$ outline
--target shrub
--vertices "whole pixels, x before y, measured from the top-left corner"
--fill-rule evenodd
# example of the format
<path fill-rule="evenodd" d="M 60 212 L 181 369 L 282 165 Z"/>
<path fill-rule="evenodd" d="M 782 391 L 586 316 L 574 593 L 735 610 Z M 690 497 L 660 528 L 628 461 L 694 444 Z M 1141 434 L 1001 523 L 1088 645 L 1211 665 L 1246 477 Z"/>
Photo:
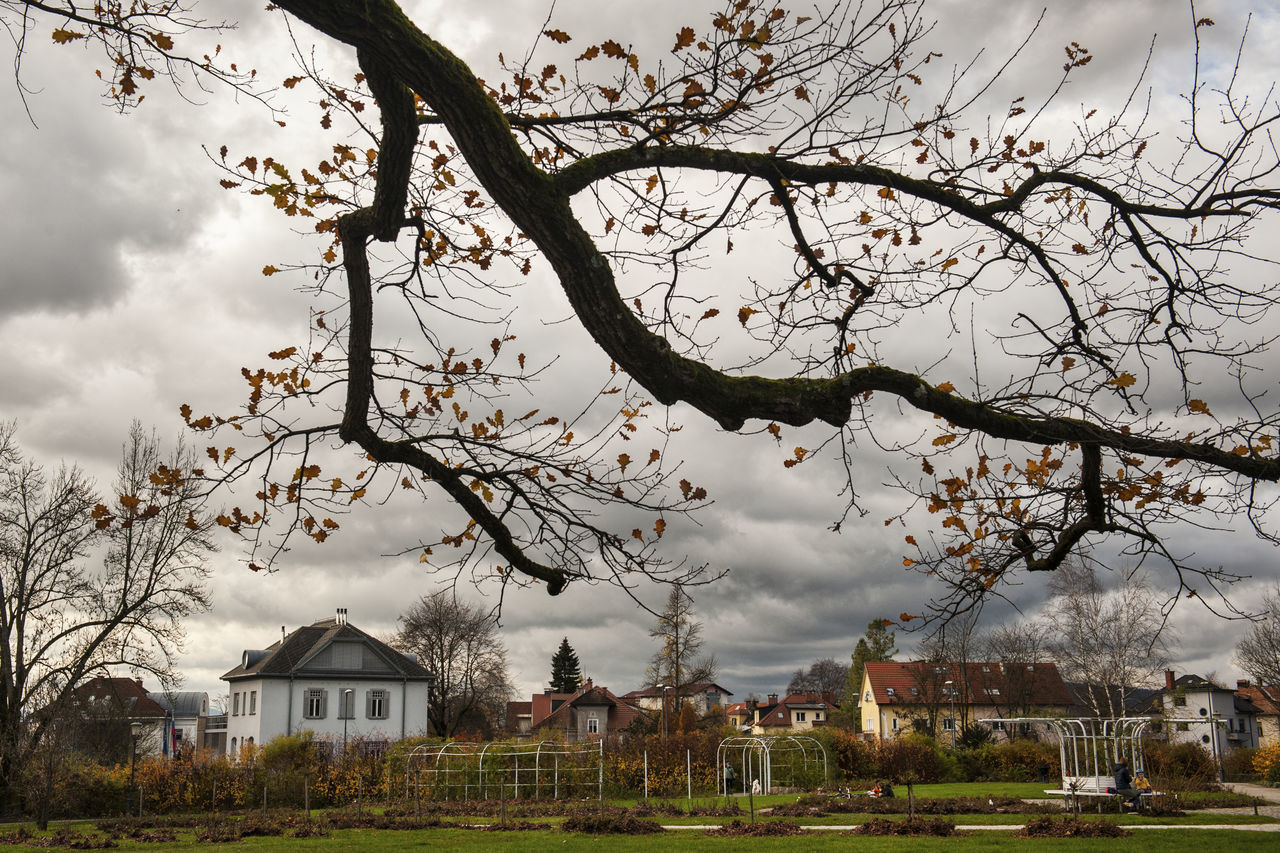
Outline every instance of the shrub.
<path fill-rule="evenodd" d="M 1149 777 L 1160 779 L 1160 787 L 1168 789 L 1190 789 L 1201 788 L 1216 779 L 1217 771 L 1212 757 L 1196 743 L 1165 744 L 1161 743 L 1146 743 L 1144 751 Z"/>
<path fill-rule="evenodd" d="M 1254 764 L 1255 755 L 1259 750 L 1252 748 L 1240 748 L 1231 751 L 1223 757 L 1223 772 L 1227 779 L 1249 779 L 1255 777 Z"/>
<path fill-rule="evenodd" d="M 890 740 L 881 741 L 876 747 L 876 760 L 878 775 L 902 782 L 928 783 L 941 781 L 944 777 L 944 762 L 937 744 L 932 737 L 916 734 L 910 734 Z M 958 763 L 954 768 L 958 775 Z M 955 758 L 949 758 L 954 765 Z"/>
<path fill-rule="evenodd" d="M 1253 771 L 1266 780 L 1273 782 L 1280 781 L 1280 744 L 1271 744 L 1257 749 L 1253 755 Z"/>

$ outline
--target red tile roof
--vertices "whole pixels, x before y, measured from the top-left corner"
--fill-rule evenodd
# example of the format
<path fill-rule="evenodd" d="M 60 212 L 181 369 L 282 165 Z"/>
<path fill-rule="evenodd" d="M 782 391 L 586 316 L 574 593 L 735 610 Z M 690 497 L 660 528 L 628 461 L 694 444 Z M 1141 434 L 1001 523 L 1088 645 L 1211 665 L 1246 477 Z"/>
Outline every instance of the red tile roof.
<path fill-rule="evenodd" d="M 1055 706 L 1072 704 L 1072 698 L 1054 662 L 1042 662 L 1031 664 L 984 662 L 962 664 L 942 662 L 869 662 L 864 666 L 876 704 L 923 704 L 951 698 L 944 690 L 944 681 L 953 680 L 952 689 L 956 690 L 955 702 L 982 705 L 1006 704 L 1014 694 L 1025 694 L 1030 705 Z M 944 671 L 936 671 L 938 667 L 945 667 Z"/>
<path fill-rule="evenodd" d="M 594 686 L 589 679 L 575 694 L 537 694 L 533 695 L 534 716 L 532 722 L 532 727 L 563 728 L 569 726 L 571 718 L 570 713 L 572 708 L 583 706 L 608 706 L 606 729 L 611 732 L 626 729 L 635 718 L 640 715 L 641 711 L 613 694 L 607 688 Z M 540 717 L 536 714 L 540 699 L 547 699 L 546 705 L 550 705 L 552 700 L 559 700 L 552 711 Z"/>
<path fill-rule="evenodd" d="M 128 718 L 164 718 L 167 713 L 166 709 L 149 697 L 140 679 L 120 677 L 95 677 L 78 686 L 73 693 L 86 713 L 122 714 Z"/>
<path fill-rule="evenodd" d="M 1245 698 L 1254 704 L 1263 715 L 1280 715 L 1280 687 L 1274 686 L 1249 685 L 1238 687 L 1236 695 Z"/>

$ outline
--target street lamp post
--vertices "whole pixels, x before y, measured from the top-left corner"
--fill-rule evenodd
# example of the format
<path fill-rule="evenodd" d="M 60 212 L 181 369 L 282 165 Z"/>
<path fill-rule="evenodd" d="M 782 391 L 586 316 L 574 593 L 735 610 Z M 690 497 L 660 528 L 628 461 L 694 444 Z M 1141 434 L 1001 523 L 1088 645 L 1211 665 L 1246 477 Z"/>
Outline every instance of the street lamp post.
<path fill-rule="evenodd" d="M 343 732 L 343 752 L 346 753 L 347 747 L 348 721 L 352 712 L 351 703 L 352 689 L 348 688 L 342 691 L 342 695 Z"/>
<path fill-rule="evenodd" d="M 947 689 L 950 700 L 951 714 L 951 739 L 953 752 L 956 748 L 956 727 L 957 723 L 955 713 L 955 692 L 952 680 L 947 680 L 943 684 Z"/>
<path fill-rule="evenodd" d="M 130 801 L 127 805 L 127 812 L 132 812 L 132 802 L 135 796 L 135 770 L 138 739 L 142 728 L 142 723 L 138 721 L 134 721 L 130 723 L 131 734 L 130 779 L 129 783 Z"/>

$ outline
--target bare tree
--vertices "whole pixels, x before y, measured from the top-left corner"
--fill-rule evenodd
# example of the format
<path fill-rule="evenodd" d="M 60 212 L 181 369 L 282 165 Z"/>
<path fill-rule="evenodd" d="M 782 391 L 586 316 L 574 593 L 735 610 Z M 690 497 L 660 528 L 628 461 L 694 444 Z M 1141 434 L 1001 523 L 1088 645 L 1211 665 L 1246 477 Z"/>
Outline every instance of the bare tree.
<path fill-rule="evenodd" d="M 850 666 L 841 664 L 832 658 L 823 658 L 812 663 L 807 669 L 796 669 L 787 687 L 787 693 L 809 693 L 830 694 L 838 704 L 844 695 Z"/>
<path fill-rule="evenodd" d="M 703 644 L 701 623 L 695 619 L 692 597 L 680 586 L 676 584 L 669 592 L 666 606 L 649 632 L 650 636 L 659 641 L 659 647 L 651 659 L 646 672 L 647 685 L 653 687 L 663 685 L 672 690 L 672 695 L 679 699 L 685 686 L 698 683 L 713 681 L 716 675 L 716 663 L 713 655 L 701 656 Z"/>
<path fill-rule="evenodd" d="M 994 593 L 1019 571 L 1054 571 L 1079 546 L 1109 540 L 1172 565 L 1171 582 L 1205 600 L 1232 574 L 1179 556 L 1165 538 L 1186 522 L 1232 515 L 1275 542 L 1274 491 L 1256 487 L 1280 479 L 1275 443 L 1280 413 L 1263 397 L 1280 293 L 1231 266 L 1275 261 L 1268 227 L 1279 205 L 1274 99 L 1248 97 L 1241 79 L 1205 80 L 1233 62 L 1194 55 L 1180 139 L 1152 139 L 1139 90 L 1115 115 L 1087 113 L 1067 127 L 1053 123 L 1064 87 L 1090 84 L 1092 53 L 1080 44 L 1026 51 L 1058 76 L 1040 92 L 989 109 L 992 82 L 939 63 L 919 1 L 842 2 L 800 13 L 755 0 L 730 3 L 697 28 L 677 22 L 661 62 L 610 39 L 584 47 L 550 21 L 529 49 L 506 53 L 499 75 L 479 75 L 391 0 L 284 0 L 270 5 L 350 50 L 362 71 L 350 85 L 309 65 L 285 84 L 311 86 L 338 141 L 316 166 L 223 152 L 227 184 L 258 195 L 288 216 L 314 217 L 318 261 L 300 273 L 324 303 L 307 334 L 250 377 L 244 410 L 205 415 L 186 409 L 190 426 L 258 442 L 252 454 L 215 451 L 225 477 L 255 476 L 265 483 L 255 504 L 229 513 L 227 525 L 265 546 L 254 556 L 268 564 L 289 535 L 334 536 L 337 514 L 384 481 L 455 502 L 468 517 L 439 541 L 409 544 L 427 561 L 502 563 L 501 582 L 540 582 L 553 594 L 575 580 L 627 583 L 639 575 L 687 580 L 657 549 L 666 522 L 708 498 L 696 485 L 674 479 L 663 446 L 634 443 L 646 405 L 683 403 L 723 430 L 757 430 L 782 442 L 789 428 L 820 422 L 849 481 L 834 527 L 861 511 L 855 480 L 860 445 L 879 440 L 907 463 L 893 473 L 912 507 L 902 519 L 935 534 L 908 537 L 908 564 L 951 585 L 931 612 L 947 614 Z M 523 417 L 499 407 L 538 373 L 498 330 L 535 264 L 552 271 L 576 320 L 625 379 L 584 397 L 606 423 L 545 413 L 536 397 Z M 126 108 L 157 74 L 219 72 L 218 58 L 181 64 L 181 45 L 201 24 L 180 7 L 50 2 L 11 2 L 19 35 L 52 18 L 59 42 L 102 41 L 110 58 L 109 93 Z M 736 247 L 781 242 L 795 251 L 781 260 L 760 256 L 747 276 L 702 274 Z M 598 508 L 621 505 L 655 516 L 653 524 L 611 528 Z M 312 453 L 326 440 L 352 446 L 352 461 L 322 466 Z M 418 322 L 414 335 L 381 332 L 387 315 Z M 794 469 L 823 455 L 797 446 L 786 459 Z M 1195 35 L 1215 22 L 1190 15 L 1179 24 Z M 919 346 L 906 353 L 892 345 L 906 328 Z M 956 367 L 955 352 L 973 353 L 972 369 Z"/>
<path fill-rule="evenodd" d="M 1261 612 L 1237 647 L 1235 662 L 1261 686 L 1280 689 L 1280 585 L 1263 597 Z"/>
<path fill-rule="evenodd" d="M 72 692 L 84 678 L 122 668 L 155 675 L 164 689 L 177 683 L 173 657 L 182 649 L 182 619 L 208 608 L 205 560 L 213 548 L 207 534 L 212 523 L 202 512 L 193 459 L 180 444 L 170 455 L 163 455 L 158 440 L 135 423 L 125 444 L 110 503 L 99 503 L 93 484 L 75 467 L 63 467 L 52 475 L 20 453 L 12 424 L 0 424 L 0 634 L 0 780 L 8 800 L 24 763 L 60 717 L 39 709 L 74 706 Z"/>
<path fill-rule="evenodd" d="M 1113 588 L 1105 588 L 1092 565 L 1078 559 L 1064 564 L 1050 581 L 1051 598 L 1046 608 L 1046 620 L 1052 628 L 1052 639 L 1048 646 L 1068 680 L 1084 686 L 1080 698 L 1098 717 L 1113 718 L 1124 716 L 1134 688 L 1154 682 L 1167 664 L 1169 648 L 1162 632 L 1165 617 L 1142 572 L 1119 572 Z"/>
<path fill-rule="evenodd" d="M 980 637 L 981 656 L 987 661 L 1001 666 L 1000 694 L 986 696 L 984 701 L 992 705 L 999 716 L 1006 717 L 1026 716 L 1033 711 L 1038 689 L 1043 682 L 1041 672 L 1035 665 L 1049 661 L 1049 638 L 1052 630 L 1045 621 L 1028 619 L 1004 623 L 983 632 Z M 1006 730 L 1007 737 L 1014 738 L 1021 730 L 1011 728 Z"/>
<path fill-rule="evenodd" d="M 420 599 L 400 616 L 400 631 L 391 642 L 396 648 L 415 653 L 437 679 L 430 693 L 428 714 L 432 735 L 450 738 L 462 729 L 483 722 L 490 730 L 498 727 L 507 702 L 514 692 L 509 680 L 506 650 L 499 635 L 493 614 L 478 606 L 459 601 L 450 590 L 442 589 Z"/>

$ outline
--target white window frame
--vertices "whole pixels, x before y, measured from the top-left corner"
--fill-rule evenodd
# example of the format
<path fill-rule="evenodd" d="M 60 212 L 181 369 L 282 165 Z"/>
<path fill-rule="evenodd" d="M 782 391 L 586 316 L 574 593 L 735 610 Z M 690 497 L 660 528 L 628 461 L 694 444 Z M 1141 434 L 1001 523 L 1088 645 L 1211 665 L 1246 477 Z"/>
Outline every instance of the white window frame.
<path fill-rule="evenodd" d="M 325 719 L 327 715 L 327 690 L 320 688 L 306 688 L 304 692 L 303 712 L 304 719 Z"/>
<path fill-rule="evenodd" d="M 593 714 L 587 721 L 587 730 L 588 734 L 599 734 L 599 719 Z"/>
<path fill-rule="evenodd" d="M 254 690 L 249 693 L 248 715 L 256 715 L 256 708 L 257 690 Z"/>
<path fill-rule="evenodd" d="M 942 719 L 943 727 L 943 731 L 950 732 L 957 730 L 955 725 L 956 721 L 954 717 L 949 716 Z"/>
<path fill-rule="evenodd" d="M 232 716 L 240 716 L 240 710 L 241 696 L 240 692 L 233 692 L 233 709 Z"/>
<path fill-rule="evenodd" d="M 390 692 L 385 689 L 371 689 L 366 691 L 366 718 L 376 720 L 387 719 L 389 715 Z"/>

